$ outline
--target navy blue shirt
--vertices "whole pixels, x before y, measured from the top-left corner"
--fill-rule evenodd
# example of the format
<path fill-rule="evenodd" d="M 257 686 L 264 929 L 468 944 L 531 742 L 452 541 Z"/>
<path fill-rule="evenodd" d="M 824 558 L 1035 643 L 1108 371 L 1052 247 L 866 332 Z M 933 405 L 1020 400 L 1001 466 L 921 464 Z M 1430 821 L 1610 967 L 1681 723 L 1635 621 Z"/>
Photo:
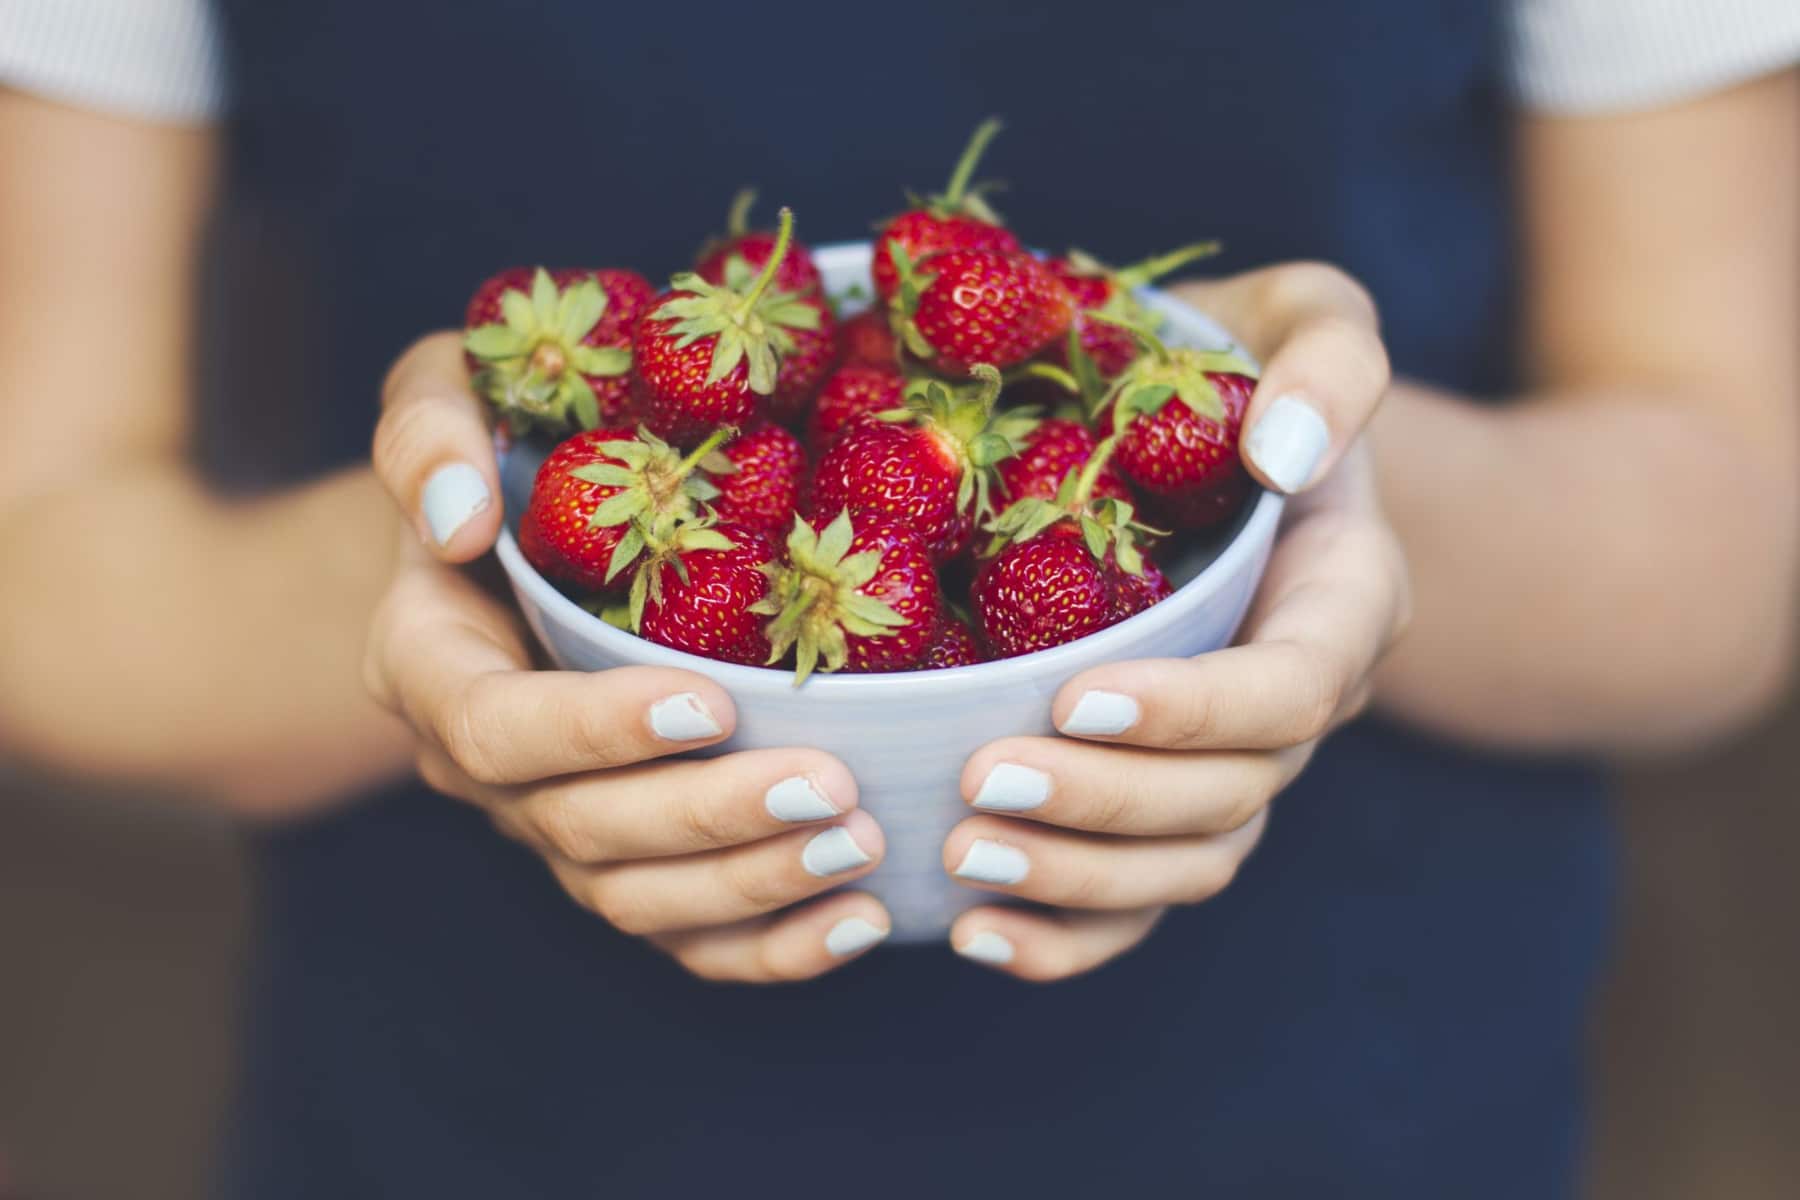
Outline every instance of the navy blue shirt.
<path fill-rule="evenodd" d="M 1265 842 L 1224 896 L 1170 916 L 1144 947 L 1092 976 L 1048 987 L 1024 986 L 933 949 L 888 949 L 811 985 L 763 989 L 706 985 L 567 901 L 538 862 L 458 803 L 409 789 L 261 839 L 262 919 L 246 1075 L 224 1191 L 248 1197 L 923 1194 L 1551 1197 L 1572 1187 L 1586 998 L 1603 945 L 1612 866 L 1603 802 L 1594 773 L 1576 764 L 1490 760 L 1368 720 L 1336 736 L 1276 806 Z M 797 210 L 809 240 L 853 239 L 901 202 L 900 186 L 935 187 L 974 120 L 996 111 L 1011 119 L 989 165 L 1026 241 L 1125 259 L 1208 236 L 1226 241 L 1225 269 L 1308 256 L 1339 262 L 1372 288 L 1398 369 L 1479 396 L 1507 388 L 1515 349 L 1508 150 L 1494 10 L 1474 2 L 1003 4 L 918 0 L 893 9 L 813 2 L 736 7 L 337 0 L 286 6 L 243 0 L 225 5 L 236 90 L 228 199 L 216 241 L 209 450 L 225 477 L 299 477 L 363 457 L 384 367 L 420 332 L 455 324 L 472 285 L 498 265 L 540 261 L 634 266 L 658 276 L 684 263 L 742 182 Z"/>

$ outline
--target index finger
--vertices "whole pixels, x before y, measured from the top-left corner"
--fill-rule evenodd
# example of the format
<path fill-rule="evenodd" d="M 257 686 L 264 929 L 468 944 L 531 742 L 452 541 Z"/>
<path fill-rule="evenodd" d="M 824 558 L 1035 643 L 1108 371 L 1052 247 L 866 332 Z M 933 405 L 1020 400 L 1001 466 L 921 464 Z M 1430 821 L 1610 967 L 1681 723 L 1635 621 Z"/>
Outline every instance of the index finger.
<path fill-rule="evenodd" d="M 470 387 L 460 336 L 446 331 L 416 342 L 394 365 L 382 389 L 382 416 L 374 434 L 372 453 L 375 472 L 415 528 L 422 542 L 442 561 L 464 562 L 489 550 L 498 534 L 502 517 L 497 463 L 484 409 Z"/>
<path fill-rule="evenodd" d="M 1377 308 L 1366 290 L 1344 272 L 1323 263 L 1289 263 L 1218 280 L 1182 285 L 1171 290 L 1221 320 L 1263 361 L 1263 371 L 1244 416 L 1241 449 L 1247 468 L 1266 486 L 1287 494 L 1303 491 L 1325 477 L 1375 413 L 1391 379 L 1388 358 L 1380 337 Z"/>
<path fill-rule="evenodd" d="M 1156 659 L 1111 663 L 1080 673 L 1061 688 L 1051 710 L 1057 729 L 1068 735 L 1162 749 L 1278 749 L 1308 742 L 1322 735 L 1364 700 L 1364 680 L 1398 630 L 1406 601 L 1391 565 L 1397 552 L 1387 534 L 1371 522 L 1330 521 L 1296 525 L 1278 551 L 1241 645 L 1187 659 Z"/>
<path fill-rule="evenodd" d="M 465 774 L 483 784 L 509 785 L 640 762 L 713 744 L 731 735 L 736 713 L 726 692 L 704 675 L 675 669 L 631 667 L 595 673 L 532 670 L 512 622 L 499 603 L 457 572 L 433 564 L 410 569 L 396 582 L 377 619 L 370 658 L 379 698 L 402 712 L 419 731 L 434 739 Z"/>

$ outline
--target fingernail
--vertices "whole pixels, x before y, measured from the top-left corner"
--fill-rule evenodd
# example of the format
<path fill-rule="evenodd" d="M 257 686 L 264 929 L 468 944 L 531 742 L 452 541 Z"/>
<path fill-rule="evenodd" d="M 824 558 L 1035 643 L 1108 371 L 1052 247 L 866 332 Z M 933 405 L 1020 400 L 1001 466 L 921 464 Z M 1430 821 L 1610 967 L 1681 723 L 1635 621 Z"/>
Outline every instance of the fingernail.
<path fill-rule="evenodd" d="M 1140 715 L 1139 706 L 1133 698 L 1119 693 L 1095 690 L 1083 694 L 1070 714 L 1059 726 L 1063 733 L 1083 735 L 1110 735 L 1123 733 L 1137 723 Z"/>
<path fill-rule="evenodd" d="M 855 841 L 847 829 L 840 826 L 820 832 L 806 844 L 802 856 L 802 864 L 810 874 L 820 877 L 835 875 L 869 863 L 873 859 Z"/>
<path fill-rule="evenodd" d="M 974 807 L 991 811 L 1014 812 L 1036 809 L 1044 804 L 1051 792 L 1051 778 L 1043 772 L 1017 764 L 1003 762 L 997 765 L 989 772 L 972 803 Z"/>
<path fill-rule="evenodd" d="M 954 874 L 958 877 L 986 883 L 1009 885 L 1024 881 L 1029 871 L 1029 860 L 1023 852 L 1015 847 L 984 839 L 977 839 L 970 847 Z"/>
<path fill-rule="evenodd" d="M 1284 395 L 1277 398 L 1245 437 L 1244 450 L 1254 465 L 1281 491 L 1291 493 L 1308 483 L 1329 445 L 1329 430 L 1320 413 L 1295 395 Z"/>
<path fill-rule="evenodd" d="M 888 936 L 889 930 L 881 928 L 860 917 L 850 917 L 838 921 L 826 935 L 825 944 L 829 952 L 836 957 L 843 957 L 857 953 L 879 943 Z"/>
<path fill-rule="evenodd" d="M 685 692 L 669 696 L 653 704 L 650 710 L 650 723 L 654 733 L 665 740 L 676 741 L 689 741 L 717 737 L 723 729 L 696 693 Z"/>
<path fill-rule="evenodd" d="M 475 467 L 466 463 L 456 462 L 438 468 L 427 480 L 422 490 L 421 507 L 432 536 L 440 547 L 445 546 L 467 521 L 487 508 L 491 500 L 485 479 Z"/>
<path fill-rule="evenodd" d="M 765 806 L 770 815 L 780 821 L 797 823 L 826 819 L 839 815 L 839 811 L 813 780 L 804 776 L 796 776 L 782 780 L 767 790 L 765 797 Z"/>
<path fill-rule="evenodd" d="M 954 947 L 956 953 L 971 960 L 991 965 L 1004 965 L 1010 962 L 1015 954 L 1015 947 L 1006 937 L 991 931 L 982 931 L 961 945 Z"/>

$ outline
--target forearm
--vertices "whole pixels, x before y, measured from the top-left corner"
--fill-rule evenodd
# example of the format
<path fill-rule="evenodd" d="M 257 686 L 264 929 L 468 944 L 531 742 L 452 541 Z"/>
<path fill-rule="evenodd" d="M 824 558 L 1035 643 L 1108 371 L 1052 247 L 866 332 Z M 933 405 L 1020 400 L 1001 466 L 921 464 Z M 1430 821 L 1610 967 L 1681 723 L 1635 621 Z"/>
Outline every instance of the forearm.
<path fill-rule="evenodd" d="M 1412 629 L 1381 672 L 1378 702 L 1403 719 L 1467 741 L 1522 748 L 1627 751 L 1670 748 L 1697 741 L 1751 715 L 1779 689 L 1789 662 L 1799 529 L 1792 446 L 1751 446 L 1693 405 L 1628 395 L 1567 397 L 1490 410 L 1414 386 L 1397 386 L 1374 435 L 1384 500 L 1407 548 L 1415 579 L 1416 613 Z"/>
<path fill-rule="evenodd" d="M 401 524 L 374 477 L 366 470 L 343 473 L 272 499 L 242 504 L 222 503 L 179 466 L 161 465 L 113 470 L 20 502 L 0 515 L 0 751 L 57 768 L 202 792 L 244 809 L 271 813 L 309 807 L 403 769 L 407 742 L 401 732 L 364 694 L 359 664 L 368 621 L 391 572 Z"/>

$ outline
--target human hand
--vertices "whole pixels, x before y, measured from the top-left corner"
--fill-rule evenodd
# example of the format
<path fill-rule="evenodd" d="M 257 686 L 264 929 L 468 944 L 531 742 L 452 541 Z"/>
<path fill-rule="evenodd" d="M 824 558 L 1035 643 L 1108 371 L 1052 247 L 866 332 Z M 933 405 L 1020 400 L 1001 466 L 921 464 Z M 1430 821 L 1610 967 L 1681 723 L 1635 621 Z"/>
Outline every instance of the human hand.
<path fill-rule="evenodd" d="M 1228 885 L 1263 833 L 1270 800 L 1301 772 L 1322 737 L 1366 706 L 1373 667 L 1406 625 L 1410 592 L 1402 551 L 1379 506 L 1369 454 L 1356 440 L 1387 388 L 1388 370 L 1371 303 L 1355 283 L 1331 268 L 1301 263 L 1173 290 L 1232 329 L 1267 364 L 1246 417 L 1242 450 L 1252 471 L 1268 487 L 1303 494 L 1294 499 L 1237 646 L 1198 657 L 1113 663 L 1086 671 L 1064 684 L 1052 706 L 1060 737 L 1004 739 L 972 755 L 962 775 L 963 797 L 981 813 L 958 824 L 945 843 L 944 867 L 969 885 L 1052 905 L 1052 911 L 981 905 L 954 924 L 950 942 L 964 955 L 1024 978 L 1044 982 L 1085 972 L 1127 951 L 1147 936 L 1168 905 L 1204 901 Z"/>
<path fill-rule="evenodd" d="M 373 448 L 377 472 L 419 534 L 406 540 L 391 588 L 373 621 L 364 668 L 370 691 L 416 731 L 418 772 L 434 789 L 482 808 L 500 830 L 537 852 L 570 897 L 627 933 L 643 935 L 694 974 L 713 980 L 768 982 L 808 978 L 832 969 L 882 940 L 892 923 L 880 903 L 865 893 L 839 892 L 798 907 L 790 907 L 873 870 L 883 856 L 883 837 L 873 818 L 857 808 L 857 784 L 841 761 L 813 749 L 760 750 L 701 760 L 666 760 L 729 738 L 736 717 L 730 696 L 703 674 L 659 668 L 626 668 L 598 673 L 533 671 L 521 628 L 509 608 L 454 565 L 484 554 L 500 531 L 498 475 L 491 437 L 468 383 L 458 338 L 448 333 L 420 341 L 394 366 Z"/>

